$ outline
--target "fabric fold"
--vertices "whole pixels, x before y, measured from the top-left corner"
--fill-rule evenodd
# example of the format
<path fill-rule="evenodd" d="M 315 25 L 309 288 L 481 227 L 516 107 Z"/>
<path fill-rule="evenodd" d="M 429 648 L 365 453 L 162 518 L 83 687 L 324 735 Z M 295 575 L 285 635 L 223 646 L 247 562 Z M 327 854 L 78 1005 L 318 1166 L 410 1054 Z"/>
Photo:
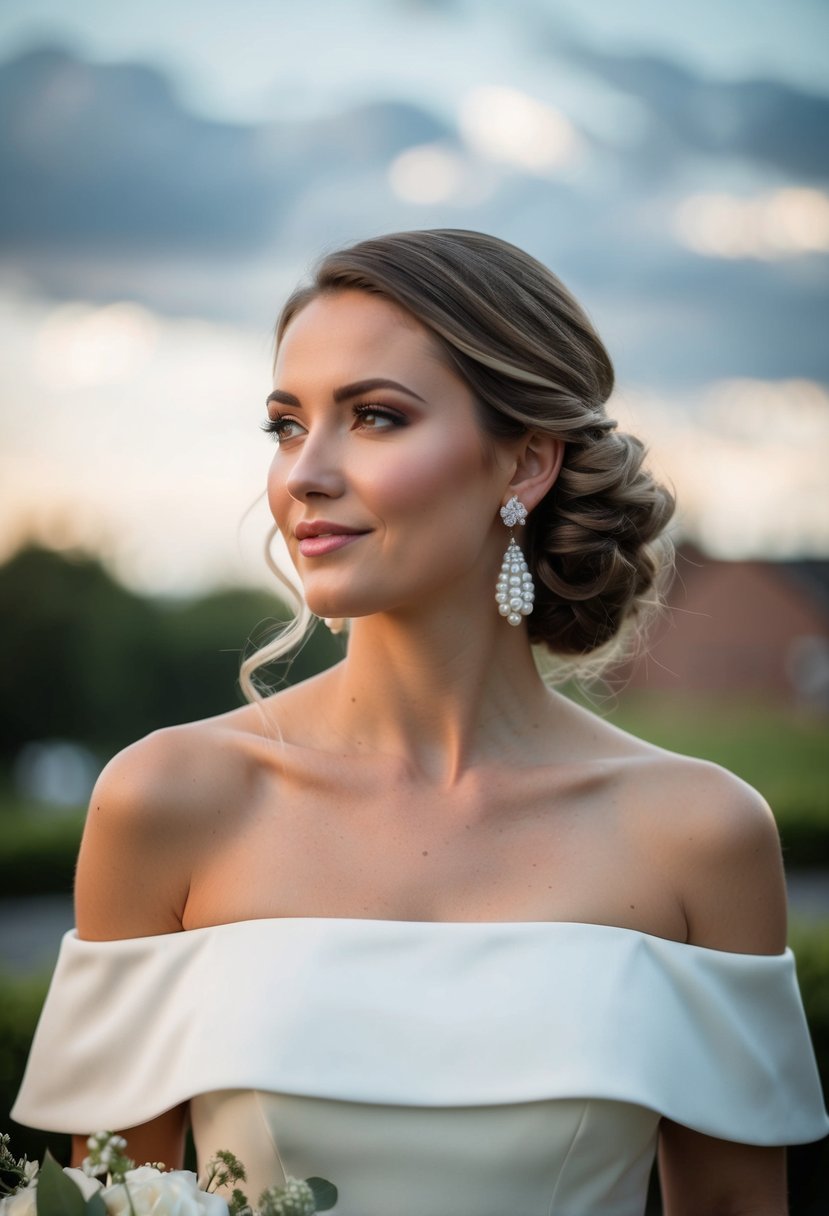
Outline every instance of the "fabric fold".
<path fill-rule="evenodd" d="M 79 1132 L 136 1125 L 195 1095 L 228 1089 L 248 1089 L 358 1102 L 430 1107 L 485 1106 L 554 1099 L 595 1098 L 637 1104 L 711 1136 L 755 1144 L 800 1143 L 820 1138 L 829 1130 L 791 953 L 758 956 L 716 951 L 609 926 L 564 922 L 428 922 L 314 918 L 282 918 L 235 923 L 153 937 L 103 942 L 83 941 L 73 932 L 66 934 L 12 1118 L 48 1130 Z"/>

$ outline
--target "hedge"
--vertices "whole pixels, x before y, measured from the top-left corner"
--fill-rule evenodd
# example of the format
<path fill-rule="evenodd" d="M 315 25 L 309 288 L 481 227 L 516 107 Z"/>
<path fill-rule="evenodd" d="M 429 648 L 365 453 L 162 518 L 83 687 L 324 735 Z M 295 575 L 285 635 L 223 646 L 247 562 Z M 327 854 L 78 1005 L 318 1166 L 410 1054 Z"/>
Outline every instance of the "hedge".
<path fill-rule="evenodd" d="M 20 897 L 53 894 L 71 895 L 76 861 L 84 820 L 83 811 L 48 815 L 41 813 L 4 813 L 0 818 L 0 892 L 3 897 Z"/>

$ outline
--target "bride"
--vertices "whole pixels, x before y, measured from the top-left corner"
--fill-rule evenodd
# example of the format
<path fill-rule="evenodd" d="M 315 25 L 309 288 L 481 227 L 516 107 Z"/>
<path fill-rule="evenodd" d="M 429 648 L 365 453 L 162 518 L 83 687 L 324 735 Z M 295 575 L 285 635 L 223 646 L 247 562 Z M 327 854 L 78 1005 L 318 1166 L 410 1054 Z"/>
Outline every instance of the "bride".
<path fill-rule="evenodd" d="M 328 1176 L 338 1187 L 341 1216 L 640 1216 L 656 1152 L 666 1213 L 677 1216 L 743 1211 L 778 1216 L 787 1209 L 783 1144 L 820 1138 L 827 1126 L 786 935 L 783 871 L 774 820 L 758 793 L 718 766 L 667 752 L 621 731 L 547 686 L 534 655 L 553 656 L 562 671 L 594 669 L 630 640 L 657 599 L 669 565 L 671 497 L 644 469 L 641 442 L 618 432 L 604 410 L 614 377 L 605 349 L 580 306 L 550 272 L 511 244 L 474 232 L 441 229 L 380 237 L 327 256 L 281 314 L 266 428 L 277 442 L 268 480 L 269 506 L 301 580 L 305 603 L 296 626 L 243 667 L 249 704 L 219 717 L 156 732 L 113 758 L 93 793 L 77 871 L 77 931 L 66 937 L 14 1118 L 80 1137 L 103 1126 L 125 1128 L 132 1157 L 179 1165 L 189 1124 L 200 1160 L 227 1147 L 248 1163 L 252 1195 L 288 1174 Z M 345 660 L 317 677 L 272 695 L 256 689 L 255 668 L 297 643 L 311 614 L 350 628 Z"/>

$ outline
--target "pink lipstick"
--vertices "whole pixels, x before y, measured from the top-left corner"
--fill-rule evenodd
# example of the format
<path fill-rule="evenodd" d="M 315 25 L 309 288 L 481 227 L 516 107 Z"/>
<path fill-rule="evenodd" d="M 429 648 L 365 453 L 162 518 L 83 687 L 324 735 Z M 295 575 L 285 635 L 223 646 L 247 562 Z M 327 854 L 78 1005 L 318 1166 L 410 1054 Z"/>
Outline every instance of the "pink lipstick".
<path fill-rule="evenodd" d="M 366 533 L 344 533 L 340 534 L 330 534 L 313 537 L 302 540 L 299 545 L 299 552 L 306 557 L 320 556 L 341 548 L 358 539 Z"/>
<path fill-rule="evenodd" d="M 346 526 L 323 520 L 302 521 L 296 525 L 295 534 L 299 542 L 299 552 L 306 557 L 321 556 L 341 548 L 362 536 L 367 534 L 366 531 L 351 529 Z"/>

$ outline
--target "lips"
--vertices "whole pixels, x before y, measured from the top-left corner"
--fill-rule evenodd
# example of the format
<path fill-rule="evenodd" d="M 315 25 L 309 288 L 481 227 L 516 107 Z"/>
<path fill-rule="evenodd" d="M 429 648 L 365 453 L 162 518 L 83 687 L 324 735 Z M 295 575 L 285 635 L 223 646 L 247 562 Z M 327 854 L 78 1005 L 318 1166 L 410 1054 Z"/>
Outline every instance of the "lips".
<path fill-rule="evenodd" d="M 353 529 L 347 526 L 324 520 L 315 520 L 313 521 L 301 521 L 296 525 L 295 534 L 299 541 L 322 536 L 332 536 L 363 535 L 366 530 Z"/>
<path fill-rule="evenodd" d="M 344 547 L 367 534 L 367 530 L 358 530 L 328 521 L 318 520 L 314 521 L 302 521 L 296 525 L 295 534 L 299 542 L 299 550 L 302 556 L 307 558 L 322 556 Z"/>

